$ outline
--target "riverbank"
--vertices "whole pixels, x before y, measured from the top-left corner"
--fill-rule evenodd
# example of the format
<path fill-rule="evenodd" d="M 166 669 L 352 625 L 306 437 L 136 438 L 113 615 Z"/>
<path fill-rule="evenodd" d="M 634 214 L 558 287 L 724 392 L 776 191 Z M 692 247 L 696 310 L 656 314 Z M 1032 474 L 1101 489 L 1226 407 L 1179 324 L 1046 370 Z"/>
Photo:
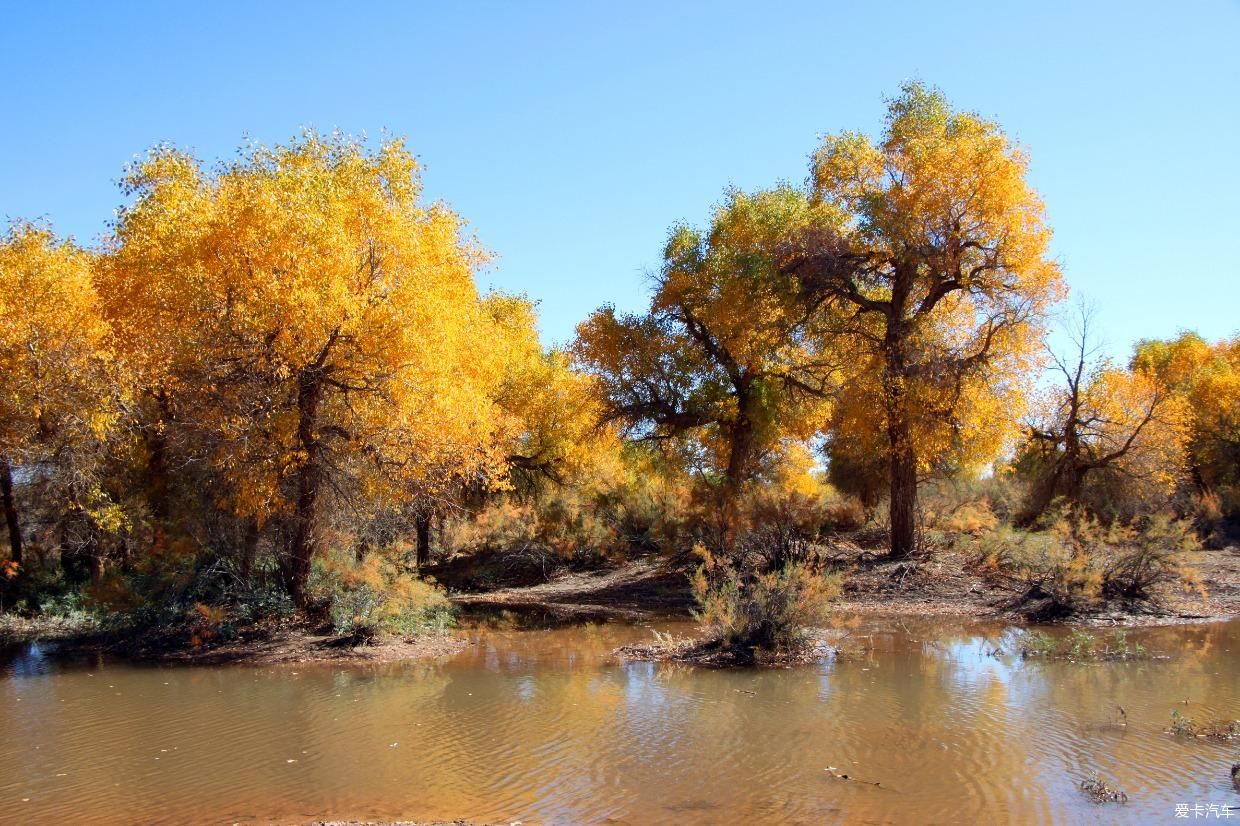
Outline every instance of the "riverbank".
<path fill-rule="evenodd" d="M 71 622 L 59 617 L 40 618 L 7 618 L 0 626 L 0 645 L 31 643 L 51 644 L 57 653 L 67 656 L 113 655 L 132 661 L 195 665 L 216 665 L 234 663 L 253 665 L 298 664 L 320 662 L 344 664 L 377 664 L 442 657 L 459 652 L 470 644 L 466 637 L 449 632 L 427 634 L 409 638 L 389 638 L 365 641 L 324 632 L 320 625 L 301 617 L 240 627 L 229 638 L 203 641 L 182 628 L 162 629 L 102 628 L 96 623 L 85 621 Z"/>
<path fill-rule="evenodd" d="M 447 588 L 465 626 L 502 624 L 511 627 L 543 627 L 591 622 L 641 622 L 657 618 L 689 618 L 694 604 L 687 584 L 692 561 L 648 556 L 617 563 L 602 561 L 592 567 L 550 567 L 531 571 L 512 568 L 500 555 L 479 558 L 455 557 L 432 567 L 428 573 Z M 433 633 L 411 638 L 365 640 L 332 634 L 320 621 L 301 616 L 232 628 L 228 634 L 204 638 L 185 629 L 104 629 L 88 616 L 27 618 L 0 616 L 0 643 L 53 642 L 64 654 L 110 654 L 133 660 L 189 664 L 386 663 L 440 657 L 457 653 L 470 644 L 468 634 Z M 856 544 L 840 542 L 831 546 L 830 564 L 847 572 L 847 580 L 835 609 L 841 616 L 968 617 L 1016 623 L 1028 621 L 1029 605 L 1021 600 L 1026 586 L 1015 578 L 976 570 L 971 556 L 951 548 L 908 560 L 892 561 Z M 1193 563 L 1205 593 L 1187 590 L 1165 594 L 1157 603 L 1132 604 L 1112 603 L 1068 620 L 1071 625 L 1151 626 L 1219 620 L 1240 616 L 1240 547 L 1202 550 Z"/>
<path fill-rule="evenodd" d="M 1028 586 L 1011 576 L 976 570 L 972 556 L 950 548 L 907 560 L 889 561 L 873 550 L 848 542 L 831 545 L 830 565 L 848 572 L 843 592 L 835 605 L 839 613 L 865 615 L 973 617 L 1015 622 L 1025 621 L 1029 606 L 1020 602 Z M 687 584 L 692 564 L 650 557 L 590 570 L 562 570 L 535 584 L 505 585 L 476 590 L 479 577 L 452 579 L 461 566 L 441 565 L 437 570 L 456 604 L 467 609 L 503 610 L 544 616 L 552 621 L 633 620 L 664 616 L 688 616 L 694 604 Z M 1139 626 L 1228 619 L 1240 615 L 1240 548 L 1230 547 L 1200 551 L 1193 564 L 1205 593 L 1192 590 L 1164 593 L 1158 602 L 1138 604 L 1114 602 L 1100 605 L 1095 611 L 1071 618 L 1070 623 Z M 485 581 L 503 581 L 491 575 Z"/>

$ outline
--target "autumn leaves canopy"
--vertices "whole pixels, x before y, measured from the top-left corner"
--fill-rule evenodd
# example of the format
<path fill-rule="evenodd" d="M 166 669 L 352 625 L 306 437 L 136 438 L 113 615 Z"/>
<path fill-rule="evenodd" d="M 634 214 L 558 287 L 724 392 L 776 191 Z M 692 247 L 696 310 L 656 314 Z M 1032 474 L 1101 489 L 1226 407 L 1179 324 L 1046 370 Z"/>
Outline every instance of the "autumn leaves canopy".
<path fill-rule="evenodd" d="M 551 473 L 590 443 L 582 427 L 556 417 L 592 415 L 587 382 L 570 371 L 565 357 L 539 348 L 530 301 L 512 296 L 479 296 L 472 277 L 486 255 L 461 234 L 461 220 L 445 206 L 423 204 L 415 162 L 398 140 L 371 151 L 348 138 L 310 134 L 289 146 L 252 148 L 234 163 L 210 171 L 189 155 L 161 146 L 129 171 L 124 183 L 133 201 L 121 211 L 105 250 L 88 254 L 29 224 L 13 227 L 2 249 L 5 274 L 23 286 L 4 309 L 5 430 L 0 451 L 11 462 L 31 466 L 97 440 L 129 444 L 157 532 L 172 531 L 182 511 L 171 499 L 200 495 L 256 530 L 274 531 L 286 585 L 299 599 L 327 523 L 324 502 L 370 512 L 428 503 L 471 484 L 504 485 L 510 464 Z M 97 510 L 75 490 L 66 495 L 90 522 Z M 113 501 L 128 494 L 113 484 Z"/>
<path fill-rule="evenodd" d="M 246 148 L 234 162 L 209 168 L 187 153 L 160 145 L 128 170 L 123 182 L 128 199 L 100 250 L 81 249 L 38 225 L 15 223 L 0 246 L 0 455 L 9 491 L 14 467 L 47 480 L 83 546 L 124 535 L 120 554 L 140 545 L 168 549 L 212 520 L 224 520 L 238 546 L 270 543 L 289 591 L 300 601 L 317 550 L 347 513 L 351 524 L 415 520 L 474 495 L 542 480 L 564 485 L 619 455 L 618 434 L 654 444 L 726 514 L 751 489 L 822 456 L 834 482 L 868 504 L 888 499 L 892 553 L 912 551 L 918 482 L 933 474 L 978 470 L 1012 449 L 1032 413 L 1053 409 L 1033 396 L 1048 311 L 1066 291 L 1052 258 L 1042 202 L 1027 183 L 1027 158 L 994 122 L 951 108 L 940 93 L 912 83 L 891 104 L 880 137 L 829 135 L 813 155 L 806 185 L 727 193 L 706 229 L 672 228 L 648 310 L 630 315 L 605 306 L 582 323 L 570 351 L 545 351 L 538 342 L 533 304 L 520 296 L 478 293 L 473 276 L 487 259 L 448 207 L 423 201 L 416 163 L 399 140 L 369 147 L 346 137 L 312 134 L 284 146 Z M 1200 401 L 1200 414 L 1226 432 L 1231 413 L 1211 406 L 1215 385 L 1235 381 L 1204 343 L 1188 341 L 1142 351 L 1143 376 Z M 1227 437 L 1203 437 L 1192 449 L 1204 456 L 1231 450 Z M 21 557 L 20 516 L 5 497 L 14 559 Z M 218 514 L 188 526 L 187 511 Z"/>
<path fill-rule="evenodd" d="M 913 550 L 917 481 L 937 468 L 985 465 L 1010 441 L 1040 344 L 1046 310 L 1065 292 L 1058 268 L 1047 256 L 1048 234 L 1040 201 L 1025 181 L 1026 159 L 994 123 L 951 109 L 942 95 L 912 83 L 890 106 L 885 131 L 878 143 L 852 132 L 826 138 L 814 156 L 807 188 L 783 187 L 755 194 L 731 192 L 705 235 L 684 227 L 673 230 L 649 313 L 619 317 L 607 307 L 583 324 L 578 352 L 608 390 L 611 414 L 644 438 L 690 437 L 733 493 L 777 459 L 790 441 L 828 440 L 830 457 L 871 469 L 889 494 L 893 554 L 904 555 Z"/>

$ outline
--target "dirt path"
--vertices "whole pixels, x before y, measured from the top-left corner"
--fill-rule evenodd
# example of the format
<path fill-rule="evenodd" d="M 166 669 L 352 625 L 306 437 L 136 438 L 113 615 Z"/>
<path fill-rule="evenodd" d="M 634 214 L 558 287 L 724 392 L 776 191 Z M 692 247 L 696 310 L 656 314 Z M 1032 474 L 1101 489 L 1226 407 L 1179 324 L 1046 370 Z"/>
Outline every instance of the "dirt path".
<path fill-rule="evenodd" d="M 509 608 L 519 610 L 540 609 L 560 618 L 638 619 L 653 615 L 686 613 L 691 605 L 687 578 L 683 572 L 670 567 L 661 560 L 640 559 L 615 567 L 592 571 L 563 573 L 545 582 L 531 586 L 503 588 L 483 593 L 453 594 L 452 600 L 463 607 Z"/>

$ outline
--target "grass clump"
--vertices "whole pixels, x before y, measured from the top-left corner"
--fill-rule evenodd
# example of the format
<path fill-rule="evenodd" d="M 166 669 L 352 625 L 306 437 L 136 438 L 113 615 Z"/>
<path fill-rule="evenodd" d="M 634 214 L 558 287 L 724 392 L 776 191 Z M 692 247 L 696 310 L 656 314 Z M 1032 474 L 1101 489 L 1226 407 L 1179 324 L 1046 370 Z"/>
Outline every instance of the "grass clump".
<path fill-rule="evenodd" d="M 1081 661 L 1085 660 L 1104 661 L 1142 659 L 1148 656 L 1146 649 L 1138 642 L 1130 641 L 1126 629 L 1117 629 L 1110 637 L 1094 634 L 1081 629 L 1073 629 L 1066 637 L 1058 638 L 1041 631 L 1028 631 L 1021 640 L 1020 651 L 1022 658 L 1054 658 Z"/>

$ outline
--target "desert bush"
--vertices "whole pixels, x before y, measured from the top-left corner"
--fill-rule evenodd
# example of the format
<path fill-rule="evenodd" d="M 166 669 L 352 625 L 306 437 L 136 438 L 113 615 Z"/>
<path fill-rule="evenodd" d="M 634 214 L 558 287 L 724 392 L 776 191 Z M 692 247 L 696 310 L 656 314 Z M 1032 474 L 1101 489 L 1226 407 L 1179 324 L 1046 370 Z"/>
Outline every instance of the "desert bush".
<path fill-rule="evenodd" d="M 446 532 L 446 543 L 449 547 L 466 552 L 483 550 L 520 551 L 531 549 L 542 549 L 561 561 L 571 561 L 594 557 L 620 546 L 619 532 L 608 515 L 575 491 L 559 490 L 538 501 L 521 501 L 511 498 L 499 498 L 475 512 L 451 521 Z"/>
<path fill-rule="evenodd" d="M 1016 576 L 1027 585 L 1026 600 L 1049 599 L 1048 614 L 1063 615 L 1089 610 L 1105 599 L 1140 601 L 1158 600 L 1170 587 L 1201 588 L 1195 571 L 1187 564 L 1200 545 L 1190 520 L 1178 520 L 1167 514 L 1157 514 L 1138 525 L 1117 523 L 1106 525 L 1091 517 L 1061 517 L 1046 531 L 1026 532 L 1004 526 L 976 537 L 972 544 L 975 565 L 984 572 Z"/>
<path fill-rule="evenodd" d="M 1052 544 L 1053 539 L 1049 534 L 1021 531 L 1006 525 L 1000 525 L 995 530 L 983 532 L 971 539 L 967 546 L 972 558 L 972 566 L 982 573 L 1009 575 L 1022 572 L 1026 568 L 1042 569 L 1049 562 L 1050 548 L 1044 546 Z"/>
<path fill-rule="evenodd" d="M 441 589 L 379 553 L 372 553 L 364 561 L 326 559 L 316 566 L 311 587 L 316 599 L 325 603 L 334 629 L 339 634 L 368 639 L 386 635 L 410 637 L 429 632 L 446 630 L 453 622 L 453 607 Z"/>
<path fill-rule="evenodd" d="M 945 530 L 952 530 L 942 524 L 950 521 L 956 513 L 963 511 L 967 514 L 959 519 L 967 524 L 969 512 L 988 521 L 979 511 L 989 512 L 997 523 L 1010 522 L 1026 495 L 1024 483 L 1009 466 L 1001 466 L 984 476 L 965 473 L 932 479 L 923 484 L 919 493 L 920 506 L 926 514 L 928 522 Z"/>
<path fill-rule="evenodd" d="M 984 498 L 975 502 L 965 502 L 946 513 L 933 515 L 926 520 L 933 526 L 950 534 L 966 534 L 975 536 L 992 531 L 998 527 L 999 522 L 988 500 Z"/>
<path fill-rule="evenodd" d="M 821 625 L 829 616 L 831 602 L 841 591 L 842 577 L 838 574 L 821 574 L 804 562 L 789 562 L 773 570 L 763 572 L 741 567 L 730 557 L 717 556 L 700 546 L 694 550 L 703 560 L 691 580 L 692 593 L 698 605 L 695 617 L 707 630 L 710 636 L 748 660 L 766 653 L 783 654 L 795 653 L 804 646 L 806 629 Z"/>
<path fill-rule="evenodd" d="M 1176 519 L 1167 514 L 1157 514 L 1139 529 L 1128 525 L 1114 526 L 1108 533 L 1104 547 L 1103 575 L 1103 592 L 1108 597 L 1135 600 L 1153 599 L 1161 587 L 1179 584 L 1191 588 L 1201 588 L 1196 573 L 1187 564 L 1192 555 L 1202 548 L 1191 521 L 1186 519 Z"/>
<path fill-rule="evenodd" d="M 821 505 L 821 525 L 823 529 L 834 531 L 854 531 L 865 525 L 870 515 L 863 503 L 854 497 L 841 495 L 837 497 L 831 498 Z"/>

